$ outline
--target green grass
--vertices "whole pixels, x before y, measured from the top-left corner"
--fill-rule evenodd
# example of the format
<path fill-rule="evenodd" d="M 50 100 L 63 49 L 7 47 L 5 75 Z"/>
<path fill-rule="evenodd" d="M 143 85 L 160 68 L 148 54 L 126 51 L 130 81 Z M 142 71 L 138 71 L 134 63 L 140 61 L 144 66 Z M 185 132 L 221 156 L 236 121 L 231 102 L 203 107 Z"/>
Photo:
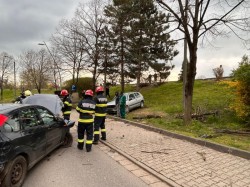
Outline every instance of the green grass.
<path fill-rule="evenodd" d="M 176 117 L 182 114 L 183 108 L 182 101 L 183 103 L 182 92 L 182 83 L 178 82 L 170 82 L 154 87 L 146 87 L 141 89 L 140 92 L 144 95 L 145 101 L 145 107 L 142 109 L 135 110 L 129 113 L 126 118 L 130 120 L 134 120 L 133 117 L 137 116 L 141 116 L 149 114 L 153 114 L 163 116 L 159 118 L 144 119 L 139 122 L 148 124 L 160 128 L 181 134 L 187 135 L 193 137 L 200 138 L 207 136 L 206 140 L 234 147 L 245 150 L 250 151 L 250 137 L 248 136 L 223 134 L 216 132 L 216 129 L 243 130 L 250 130 L 250 127 L 236 117 L 235 113 L 230 110 L 230 103 L 232 103 L 234 99 L 234 91 L 225 84 L 220 84 L 214 81 L 208 80 L 204 81 L 200 80 L 195 82 L 193 101 L 193 113 L 198 111 L 201 113 L 218 111 L 220 114 L 215 116 L 211 115 L 206 117 L 203 121 L 193 120 L 192 124 L 187 126 L 183 124 L 183 120 Z M 127 91 L 131 91 L 131 86 Z"/>
<path fill-rule="evenodd" d="M 214 81 L 200 80 L 195 82 L 193 101 L 193 111 L 194 113 L 198 108 L 201 113 L 214 111 L 218 111 L 220 115 L 206 117 L 204 121 L 193 120 L 192 124 L 187 126 L 183 125 L 183 120 L 176 117 L 182 114 L 183 109 L 182 102 L 183 104 L 182 91 L 182 83 L 178 82 L 171 82 L 165 83 L 159 86 L 151 86 L 142 88 L 140 91 L 144 96 L 145 100 L 145 107 L 131 112 L 126 117 L 127 119 L 137 121 L 132 117 L 150 114 L 160 115 L 161 118 L 144 119 L 139 121 L 140 122 L 177 133 L 193 137 L 200 138 L 205 136 L 209 136 L 212 138 L 206 138 L 206 140 L 226 145 L 245 150 L 250 151 L 250 137 L 246 136 L 234 135 L 218 133 L 214 130 L 219 129 L 242 130 L 250 130 L 250 126 L 248 126 L 243 122 L 237 118 L 234 112 L 230 110 L 230 105 L 234 99 L 234 90 L 226 85 L 224 84 L 220 84 Z M 14 98 L 14 90 L 4 90 L 4 98 L 1 102 L 11 102 Z M 110 88 L 111 99 L 113 98 L 116 91 L 120 91 L 120 86 L 114 86 Z M 125 91 L 135 91 L 135 86 L 130 85 L 125 87 Z M 53 90 L 42 90 L 42 93 L 53 93 Z M 37 93 L 36 90 L 32 90 L 32 93 Z M 17 91 L 17 95 L 21 92 Z"/>

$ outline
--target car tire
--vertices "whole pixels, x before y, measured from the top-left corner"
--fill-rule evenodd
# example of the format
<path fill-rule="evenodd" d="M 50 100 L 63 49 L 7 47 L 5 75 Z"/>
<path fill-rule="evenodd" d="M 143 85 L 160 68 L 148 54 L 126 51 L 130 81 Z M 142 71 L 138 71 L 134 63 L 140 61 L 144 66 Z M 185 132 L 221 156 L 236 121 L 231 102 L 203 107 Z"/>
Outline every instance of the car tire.
<path fill-rule="evenodd" d="M 71 133 L 69 132 L 67 132 L 64 138 L 64 140 L 62 146 L 62 147 L 67 148 L 65 147 L 70 147 L 72 145 L 73 141 L 73 137 Z"/>
<path fill-rule="evenodd" d="M 19 155 L 10 163 L 10 166 L 8 171 L 3 181 L 2 182 L 2 187 L 18 187 L 22 186 L 23 183 L 26 175 L 27 173 L 27 161 L 23 156 Z"/>
<path fill-rule="evenodd" d="M 141 101 L 140 106 L 140 108 L 143 108 L 144 106 L 144 101 Z"/>
<path fill-rule="evenodd" d="M 125 111 L 127 113 L 129 113 L 129 108 L 130 107 L 126 106 Z"/>

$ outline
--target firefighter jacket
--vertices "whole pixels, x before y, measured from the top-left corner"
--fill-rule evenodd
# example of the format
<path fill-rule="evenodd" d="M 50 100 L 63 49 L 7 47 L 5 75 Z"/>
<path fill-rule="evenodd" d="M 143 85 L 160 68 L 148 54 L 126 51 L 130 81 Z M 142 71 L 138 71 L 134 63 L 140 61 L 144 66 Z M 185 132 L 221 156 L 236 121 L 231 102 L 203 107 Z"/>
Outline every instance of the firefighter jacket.
<path fill-rule="evenodd" d="M 67 96 L 63 98 L 63 105 L 62 109 L 63 115 L 70 115 L 71 114 L 72 102 L 69 96 Z"/>
<path fill-rule="evenodd" d="M 77 107 L 76 108 L 77 112 L 81 113 L 80 114 L 78 122 L 85 123 L 93 123 L 94 121 L 93 116 L 95 112 L 95 101 L 91 100 L 93 99 L 87 98 L 79 102 Z"/>
<path fill-rule="evenodd" d="M 107 104 L 107 99 L 103 94 L 99 94 L 95 97 L 94 101 L 95 99 L 96 105 L 95 112 L 95 116 L 101 117 L 105 117 L 106 116 Z"/>

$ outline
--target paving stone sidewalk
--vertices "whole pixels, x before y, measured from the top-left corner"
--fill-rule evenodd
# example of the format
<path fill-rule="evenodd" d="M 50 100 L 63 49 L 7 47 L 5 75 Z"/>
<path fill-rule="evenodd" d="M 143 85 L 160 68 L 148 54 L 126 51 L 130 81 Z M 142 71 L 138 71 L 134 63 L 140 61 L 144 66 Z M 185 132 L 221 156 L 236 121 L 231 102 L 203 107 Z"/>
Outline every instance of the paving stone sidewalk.
<path fill-rule="evenodd" d="M 250 160 L 245 159 L 225 153 L 222 153 L 212 149 L 185 141 L 140 128 L 121 121 L 116 121 L 112 119 L 106 119 L 107 138 L 106 142 L 122 152 L 128 155 L 137 162 L 151 169 L 161 176 L 177 186 L 190 187 L 250 187 Z"/>

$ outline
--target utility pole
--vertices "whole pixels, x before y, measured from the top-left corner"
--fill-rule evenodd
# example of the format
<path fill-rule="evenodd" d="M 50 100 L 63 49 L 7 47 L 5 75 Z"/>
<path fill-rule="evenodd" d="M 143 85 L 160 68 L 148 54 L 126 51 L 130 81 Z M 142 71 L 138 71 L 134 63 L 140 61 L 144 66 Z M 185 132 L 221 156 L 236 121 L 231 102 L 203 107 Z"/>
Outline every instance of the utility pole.
<path fill-rule="evenodd" d="M 16 99 L 16 68 L 15 65 L 16 67 L 15 61 L 14 59 L 14 96 Z"/>

